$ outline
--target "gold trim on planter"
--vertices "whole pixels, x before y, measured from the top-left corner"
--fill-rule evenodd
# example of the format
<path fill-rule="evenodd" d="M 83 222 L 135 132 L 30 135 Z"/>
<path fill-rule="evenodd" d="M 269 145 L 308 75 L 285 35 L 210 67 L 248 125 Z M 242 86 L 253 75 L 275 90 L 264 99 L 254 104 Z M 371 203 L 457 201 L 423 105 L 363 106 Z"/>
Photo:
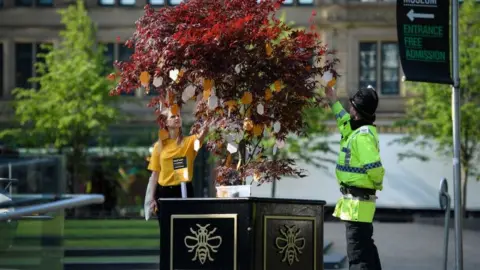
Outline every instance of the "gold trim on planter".
<path fill-rule="evenodd" d="M 267 220 L 286 220 L 309 221 L 313 221 L 313 235 L 314 239 L 313 244 L 313 269 L 316 270 L 317 268 L 317 261 L 316 257 L 317 249 L 317 224 L 316 217 L 298 216 L 267 216 L 267 214 L 264 218 L 264 224 L 263 241 L 264 245 L 263 250 L 264 254 L 263 258 L 264 264 L 264 270 L 267 270 Z M 290 266 L 293 262 L 288 259 L 289 255 L 288 252 L 288 244 L 292 243 L 287 242 L 284 248 L 281 248 L 277 241 L 282 240 L 281 236 L 276 238 L 276 242 L 275 244 L 277 248 L 285 253 L 284 258 L 282 262 L 289 260 Z M 287 229 L 295 230 L 291 232 L 299 234 L 301 230 L 297 229 L 295 225 L 291 227 L 284 225 Z M 299 241 L 303 239 L 303 245 L 300 245 L 300 249 L 303 249 L 305 245 L 305 238 L 294 238 Z M 295 258 L 297 257 L 295 254 Z"/>
<path fill-rule="evenodd" d="M 200 250 L 197 245 L 191 245 L 187 244 L 187 240 L 198 240 L 198 235 L 206 236 L 207 244 L 208 245 L 208 240 L 217 241 L 211 244 L 213 250 L 217 250 L 221 245 L 223 241 L 222 236 L 214 236 L 216 229 L 214 228 L 209 228 L 210 224 L 203 225 L 197 224 L 197 228 L 190 228 L 191 235 L 185 237 L 184 240 L 185 247 L 194 254 L 194 260 L 198 260 L 202 265 L 207 259 L 211 258 L 211 254 L 208 248 L 204 250 Z M 174 270 L 173 267 L 173 258 L 174 220 L 177 219 L 234 219 L 234 245 L 233 254 L 234 262 L 233 269 L 236 270 L 237 268 L 237 214 L 200 214 L 196 215 L 182 214 L 175 214 L 171 215 L 170 234 L 170 270 Z"/>

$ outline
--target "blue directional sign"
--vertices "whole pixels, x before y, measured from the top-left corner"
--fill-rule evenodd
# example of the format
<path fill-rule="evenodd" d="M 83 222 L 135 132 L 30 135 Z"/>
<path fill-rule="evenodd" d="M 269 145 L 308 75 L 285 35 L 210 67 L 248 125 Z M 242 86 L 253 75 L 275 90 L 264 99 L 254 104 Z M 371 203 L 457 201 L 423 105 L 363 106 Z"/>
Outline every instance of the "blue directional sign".
<path fill-rule="evenodd" d="M 427 82 L 447 84 L 452 84 L 450 52 L 450 1 L 440 0 L 397 0 L 397 35 L 402 66 L 406 80 L 411 81 Z"/>

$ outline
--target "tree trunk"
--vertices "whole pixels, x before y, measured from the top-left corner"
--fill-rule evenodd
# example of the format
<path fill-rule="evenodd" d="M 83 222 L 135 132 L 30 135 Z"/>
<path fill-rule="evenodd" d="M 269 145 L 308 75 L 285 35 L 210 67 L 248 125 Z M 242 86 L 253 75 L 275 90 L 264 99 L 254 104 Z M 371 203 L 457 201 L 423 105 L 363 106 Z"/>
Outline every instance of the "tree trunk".
<path fill-rule="evenodd" d="M 244 139 L 242 139 L 239 143 L 238 147 L 239 157 L 242 166 L 243 166 L 247 164 L 247 157 L 248 159 L 247 152 L 247 147 L 246 143 Z M 245 185 L 246 183 L 246 177 L 242 177 L 241 181 L 241 185 Z"/>
<path fill-rule="evenodd" d="M 80 146 L 74 146 L 70 156 L 69 155 L 69 160 L 71 172 L 70 171 L 71 183 L 70 181 L 71 187 L 71 192 L 74 194 L 84 193 L 84 190 L 82 190 L 81 185 L 83 183 L 84 167 L 85 163 L 84 156 L 84 149 Z M 74 216 L 78 217 L 82 213 L 84 209 L 74 208 Z"/>
<path fill-rule="evenodd" d="M 464 165 L 462 169 L 463 176 L 461 182 L 462 200 L 461 205 L 462 213 L 463 217 L 467 217 L 466 206 L 467 206 L 466 201 L 467 203 L 467 187 L 469 170 Z"/>

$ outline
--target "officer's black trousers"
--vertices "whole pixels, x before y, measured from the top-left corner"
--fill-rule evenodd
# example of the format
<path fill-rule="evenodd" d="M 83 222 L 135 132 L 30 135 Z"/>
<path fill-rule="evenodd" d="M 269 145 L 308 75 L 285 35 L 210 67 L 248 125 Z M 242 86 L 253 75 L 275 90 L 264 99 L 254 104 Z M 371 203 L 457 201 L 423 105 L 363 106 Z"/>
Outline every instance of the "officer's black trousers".
<path fill-rule="evenodd" d="M 381 265 L 378 251 L 373 239 L 373 227 L 372 223 L 354 222 L 349 222 L 345 222 L 346 226 L 347 252 L 349 263 L 349 270 L 381 270 Z"/>

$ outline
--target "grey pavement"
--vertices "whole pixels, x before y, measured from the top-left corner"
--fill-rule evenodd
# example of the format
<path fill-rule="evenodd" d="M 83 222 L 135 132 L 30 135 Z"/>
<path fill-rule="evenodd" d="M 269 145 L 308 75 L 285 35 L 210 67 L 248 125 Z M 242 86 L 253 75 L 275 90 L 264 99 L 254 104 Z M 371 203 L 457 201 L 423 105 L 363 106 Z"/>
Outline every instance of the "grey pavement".
<path fill-rule="evenodd" d="M 414 223 L 374 223 L 374 238 L 379 250 L 383 270 L 442 270 L 443 264 L 443 227 L 439 226 Z M 464 230 L 463 233 L 464 270 L 476 270 L 480 269 L 480 231 Z M 330 252 L 334 252 L 346 254 L 345 231 L 344 224 L 339 222 L 326 222 L 324 230 L 325 236 L 325 240 L 334 242 Z M 454 270 L 455 257 L 454 244 L 454 231 L 450 230 L 448 270 Z M 348 266 L 348 262 L 344 265 Z"/>

